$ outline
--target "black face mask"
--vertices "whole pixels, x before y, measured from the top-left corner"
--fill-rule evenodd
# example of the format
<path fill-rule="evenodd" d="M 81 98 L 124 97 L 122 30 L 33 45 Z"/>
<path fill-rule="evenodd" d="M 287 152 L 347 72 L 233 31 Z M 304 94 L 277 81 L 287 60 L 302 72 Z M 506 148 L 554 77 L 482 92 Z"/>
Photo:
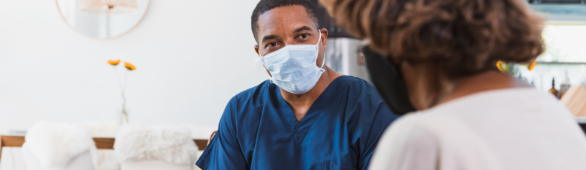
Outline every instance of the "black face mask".
<path fill-rule="evenodd" d="M 367 69 L 369 73 L 371 81 L 377 89 L 379 93 L 393 112 L 398 115 L 402 115 L 416 110 L 412 105 L 409 100 L 409 99 L 405 83 L 401 73 L 398 67 L 390 61 L 390 57 L 386 57 L 386 58 L 379 54 L 370 50 L 369 46 L 364 46 L 362 49 L 362 53 L 364 54 L 366 62 Z"/>

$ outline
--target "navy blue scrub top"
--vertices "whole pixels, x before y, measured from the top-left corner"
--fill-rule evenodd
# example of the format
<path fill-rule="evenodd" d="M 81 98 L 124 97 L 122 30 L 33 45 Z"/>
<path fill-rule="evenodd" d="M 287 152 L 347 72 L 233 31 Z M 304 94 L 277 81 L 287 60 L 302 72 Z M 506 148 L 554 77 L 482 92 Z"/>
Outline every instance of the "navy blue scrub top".
<path fill-rule="evenodd" d="M 345 170 L 366 169 L 380 137 L 388 125 L 398 117 L 390 111 L 373 86 L 361 79 L 349 76 L 341 76 L 334 80 L 318 98 L 309 109 L 301 121 L 297 120 L 291 108 L 281 96 L 279 88 L 268 80 L 233 97 L 228 104 L 221 119 L 217 133 L 213 138 L 196 164 L 204 170 L 237 170 L 242 169 L 265 170 L 299 170 L 303 169 L 338 170 Z"/>

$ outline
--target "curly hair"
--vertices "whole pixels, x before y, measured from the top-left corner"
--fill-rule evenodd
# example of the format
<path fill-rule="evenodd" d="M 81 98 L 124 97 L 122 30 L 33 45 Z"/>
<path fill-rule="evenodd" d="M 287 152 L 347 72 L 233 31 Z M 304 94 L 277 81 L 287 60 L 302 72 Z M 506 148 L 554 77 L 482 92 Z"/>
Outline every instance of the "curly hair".
<path fill-rule="evenodd" d="M 373 50 L 392 57 L 396 61 L 406 61 L 413 64 L 425 62 L 432 62 L 447 72 L 448 76 L 455 77 L 471 75 L 494 68 L 494 62 L 499 61 L 521 63 L 530 62 L 539 56 L 545 49 L 542 40 L 543 18 L 529 8 L 523 0 L 320 0 L 337 21 L 339 25 L 359 38 L 368 39 Z"/>

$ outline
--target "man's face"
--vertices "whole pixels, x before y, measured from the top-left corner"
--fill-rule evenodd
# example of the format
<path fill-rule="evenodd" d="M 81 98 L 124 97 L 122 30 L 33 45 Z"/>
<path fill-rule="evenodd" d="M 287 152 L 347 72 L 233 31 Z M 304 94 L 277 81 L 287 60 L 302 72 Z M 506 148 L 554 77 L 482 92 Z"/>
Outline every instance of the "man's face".
<path fill-rule="evenodd" d="M 319 68 L 322 64 L 327 41 L 327 36 L 328 34 L 326 29 L 317 29 L 317 26 L 315 22 L 311 20 L 310 16 L 306 11 L 305 7 L 298 5 L 291 6 L 285 6 L 272 9 L 259 16 L 258 25 L 258 32 L 256 36 L 258 40 L 258 45 L 255 45 L 255 50 L 261 57 L 278 50 L 288 45 L 306 45 L 310 44 L 313 45 L 317 44 L 321 35 L 321 41 L 319 44 L 319 51 L 318 58 L 316 63 Z"/>

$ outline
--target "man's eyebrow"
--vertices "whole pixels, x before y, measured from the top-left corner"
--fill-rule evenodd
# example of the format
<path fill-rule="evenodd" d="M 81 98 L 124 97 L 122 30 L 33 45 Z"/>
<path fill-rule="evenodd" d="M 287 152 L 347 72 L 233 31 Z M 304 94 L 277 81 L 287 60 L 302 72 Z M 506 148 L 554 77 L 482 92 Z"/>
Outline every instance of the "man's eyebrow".
<path fill-rule="evenodd" d="M 299 28 L 298 28 L 293 31 L 295 33 L 307 30 L 311 31 L 311 28 L 307 26 L 303 26 Z"/>
<path fill-rule="evenodd" d="M 278 37 L 275 35 L 266 35 L 268 36 L 264 36 L 261 42 L 261 43 L 267 41 L 265 40 L 275 39 Z"/>

